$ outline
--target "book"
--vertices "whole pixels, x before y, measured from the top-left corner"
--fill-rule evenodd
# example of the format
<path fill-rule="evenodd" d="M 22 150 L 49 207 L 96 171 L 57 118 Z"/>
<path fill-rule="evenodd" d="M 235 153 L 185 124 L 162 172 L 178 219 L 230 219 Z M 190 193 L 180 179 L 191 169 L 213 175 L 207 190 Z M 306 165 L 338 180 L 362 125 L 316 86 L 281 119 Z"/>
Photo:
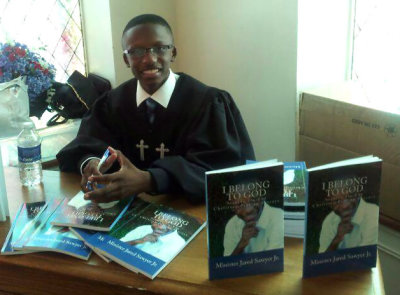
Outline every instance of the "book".
<path fill-rule="evenodd" d="M 197 218 L 171 208 L 161 205 L 149 203 L 139 210 L 135 207 L 136 199 L 132 204 L 130 208 L 109 233 L 99 232 L 89 237 L 86 242 L 98 250 L 104 255 L 109 258 L 132 271 L 141 273 L 153 280 L 158 274 L 205 226 L 205 222 Z"/>
<path fill-rule="evenodd" d="M 305 180 L 306 167 L 305 162 L 284 162 L 284 206 L 285 210 L 292 208 L 297 208 L 304 213 L 305 199 L 305 186 L 306 178 Z"/>
<path fill-rule="evenodd" d="M 285 218 L 284 221 L 284 233 L 285 237 L 300 238 L 304 238 L 305 226 L 305 220 L 303 219 L 289 219 Z"/>
<path fill-rule="evenodd" d="M 85 243 L 85 245 L 89 248 L 95 253 L 102 259 L 106 262 L 108 263 L 112 260 L 100 253 L 97 249 L 86 242 L 89 238 L 97 232 L 92 230 L 85 230 L 77 228 L 69 227 L 69 230 L 80 240 Z"/>
<path fill-rule="evenodd" d="M 299 162 L 283 162 L 284 166 L 284 203 L 285 217 L 292 219 L 304 219 L 305 192 L 305 175 L 306 167 L 305 162 L 297 161 Z M 257 161 L 251 160 L 246 160 L 246 164 L 250 164 L 257 163 Z"/>
<path fill-rule="evenodd" d="M 51 222 L 53 225 L 69 227 L 74 227 L 99 231 L 108 231 L 115 225 L 118 220 L 124 213 L 133 199 L 133 197 L 125 198 L 121 200 L 108 203 L 95 203 L 84 199 L 84 193 L 80 190 L 73 198 L 64 200 L 54 214 L 54 217 Z"/>
<path fill-rule="evenodd" d="M 304 230 L 305 206 L 306 184 L 305 174 L 306 172 L 306 166 L 304 162 L 284 162 L 284 212 L 285 236 L 291 237 L 302 238 L 304 237 Z"/>
<path fill-rule="evenodd" d="M 86 260 L 90 257 L 91 251 L 87 246 L 70 232 L 68 228 L 51 225 L 51 221 L 57 208 L 63 203 L 63 200 L 55 199 L 48 202 L 47 206 L 41 213 L 37 215 L 33 221 L 35 224 L 35 229 L 32 233 L 27 231 L 22 238 L 23 242 L 23 249 L 57 252 L 69 255 L 78 258 Z"/>
<path fill-rule="evenodd" d="M 104 260 L 108 263 L 112 260 L 111 259 L 101 253 L 98 249 L 91 245 L 90 240 L 91 237 L 97 233 L 97 231 L 70 227 L 70 231 L 73 233 L 82 241 L 94 252 L 98 255 Z M 124 223 L 127 218 L 132 218 L 129 216 L 133 216 L 133 215 L 138 213 L 148 205 L 149 205 L 149 203 L 139 198 L 140 199 L 136 199 L 129 205 L 131 206 L 127 209 L 129 210 L 129 214 L 125 214 L 121 216 L 120 222 Z"/>
<path fill-rule="evenodd" d="M 45 208 L 46 204 L 43 200 L 42 202 L 24 203 L 20 206 L 10 228 L 5 241 L 1 250 L 1 255 L 10 255 L 31 253 L 37 251 L 29 250 L 24 250 L 20 249 L 18 252 L 15 248 L 16 242 L 23 236 L 25 232 L 29 231 L 34 225 L 33 221 L 36 216 Z"/>
<path fill-rule="evenodd" d="M 333 163 L 309 169 L 307 175 L 308 180 L 306 204 L 306 229 L 304 245 L 303 277 L 309 277 L 339 272 L 376 267 L 379 208 L 379 198 L 382 160 L 372 156 L 367 156 Z"/>
<path fill-rule="evenodd" d="M 206 172 L 206 202 L 207 210 L 208 232 L 209 279 L 217 279 L 283 271 L 284 224 L 283 203 L 283 163 L 272 160 Z"/>

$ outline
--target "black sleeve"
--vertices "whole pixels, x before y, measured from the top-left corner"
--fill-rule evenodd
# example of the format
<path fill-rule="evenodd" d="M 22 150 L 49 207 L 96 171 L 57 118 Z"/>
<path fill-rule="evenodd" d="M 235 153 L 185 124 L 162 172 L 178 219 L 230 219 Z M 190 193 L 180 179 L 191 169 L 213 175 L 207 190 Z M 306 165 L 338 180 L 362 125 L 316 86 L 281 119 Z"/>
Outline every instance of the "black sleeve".
<path fill-rule="evenodd" d="M 185 156 L 168 156 L 163 159 L 156 160 L 149 170 L 152 174 L 158 189 L 159 193 L 177 192 L 185 194 L 192 202 L 201 202 L 205 200 L 205 171 L 229 167 L 244 164 L 247 159 L 251 160 L 255 159 L 253 148 L 249 136 L 242 118 L 239 111 L 230 95 L 226 92 L 211 88 L 205 96 L 211 97 L 202 107 L 200 111 L 196 111 L 195 119 L 189 128 L 189 131 L 185 140 Z"/>
<path fill-rule="evenodd" d="M 59 163 L 60 170 L 64 172 L 80 172 L 79 169 L 82 162 L 86 159 L 91 156 L 101 157 L 108 146 L 112 146 L 118 149 L 117 140 L 115 137 L 116 132 L 113 129 L 112 119 L 110 118 L 108 93 L 99 98 L 93 106 L 83 118 L 76 138 L 63 148 L 56 156 Z"/>

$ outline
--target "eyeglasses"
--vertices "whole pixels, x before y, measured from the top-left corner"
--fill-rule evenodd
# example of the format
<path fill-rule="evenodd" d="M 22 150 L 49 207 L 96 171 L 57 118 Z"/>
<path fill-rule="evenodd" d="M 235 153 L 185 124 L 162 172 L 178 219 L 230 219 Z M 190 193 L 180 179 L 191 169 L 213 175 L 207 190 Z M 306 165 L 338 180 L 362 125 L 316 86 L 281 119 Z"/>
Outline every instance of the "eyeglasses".
<path fill-rule="evenodd" d="M 161 56 L 165 55 L 168 50 L 174 47 L 173 45 L 158 45 L 160 46 L 156 46 L 147 48 L 143 48 L 137 47 L 139 48 L 134 48 L 127 50 L 125 50 L 122 52 L 134 58 L 140 58 L 142 57 L 148 52 L 157 56 Z"/>

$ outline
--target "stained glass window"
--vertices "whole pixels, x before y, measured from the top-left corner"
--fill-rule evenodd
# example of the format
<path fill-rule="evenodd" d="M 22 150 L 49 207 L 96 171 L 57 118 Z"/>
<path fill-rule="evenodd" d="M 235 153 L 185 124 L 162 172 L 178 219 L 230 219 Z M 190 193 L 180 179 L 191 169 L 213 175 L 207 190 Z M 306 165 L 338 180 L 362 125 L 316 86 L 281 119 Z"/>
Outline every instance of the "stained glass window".
<path fill-rule="evenodd" d="M 26 44 L 30 49 L 34 50 L 50 62 L 56 67 L 56 80 L 60 82 L 65 82 L 75 69 L 86 75 L 84 49 L 81 21 L 80 4 L 78 0 L 0 0 L 0 42 L 13 41 Z"/>

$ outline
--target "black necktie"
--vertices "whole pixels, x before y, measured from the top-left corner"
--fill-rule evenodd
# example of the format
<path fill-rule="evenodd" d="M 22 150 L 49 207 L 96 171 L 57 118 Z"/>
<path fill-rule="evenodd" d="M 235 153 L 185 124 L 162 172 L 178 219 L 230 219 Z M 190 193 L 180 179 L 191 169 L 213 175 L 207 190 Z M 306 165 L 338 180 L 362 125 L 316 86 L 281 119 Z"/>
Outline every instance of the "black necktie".
<path fill-rule="evenodd" d="M 150 97 L 145 100 L 146 104 L 146 111 L 148 120 L 151 125 L 152 125 L 155 119 L 155 110 L 157 106 L 157 102 L 152 99 Z"/>

